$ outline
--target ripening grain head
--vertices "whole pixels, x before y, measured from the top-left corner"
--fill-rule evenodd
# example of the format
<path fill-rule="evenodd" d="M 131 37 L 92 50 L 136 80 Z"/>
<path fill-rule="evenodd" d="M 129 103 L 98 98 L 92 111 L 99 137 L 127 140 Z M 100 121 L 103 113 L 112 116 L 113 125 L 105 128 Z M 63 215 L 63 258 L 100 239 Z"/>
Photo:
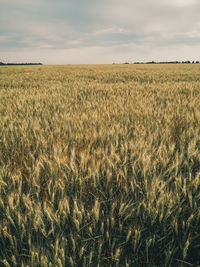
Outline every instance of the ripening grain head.
<path fill-rule="evenodd" d="M 6 266 L 20 265 L 29 266 L 138 266 L 144 265 L 165 266 L 176 266 L 185 262 L 191 265 L 199 264 L 199 244 L 200 196 L 199 192 L 200 144 L 200 117 L 199 64 L 189 65 L 158 65 L 72 66 L 12 67 L 0 69 L 0 220 L 0 261 Z"/>

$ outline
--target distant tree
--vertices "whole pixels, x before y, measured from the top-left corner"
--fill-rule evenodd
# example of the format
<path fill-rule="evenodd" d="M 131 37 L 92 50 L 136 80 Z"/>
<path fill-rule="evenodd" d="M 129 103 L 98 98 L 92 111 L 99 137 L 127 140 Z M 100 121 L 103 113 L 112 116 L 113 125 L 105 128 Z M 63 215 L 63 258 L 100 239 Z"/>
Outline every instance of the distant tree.
<path fill-rule="evenodd" d="M 146 62 L 146 64 L 156 64 L 156 62 L 154 61 L 149 61 L 151 62 Z"/>
<path fill-rule="evenodd" d="M 188 64 L 192 63 L 188 60 L 189 61 L 182 61 L 183 64 Z"/>
<path fill-rule="evenodd" d="M 22 65 L 26 65 L 24 66 L 28 65 L 26 66 L 31 65 L 44 65 L 41 63 L 6 63 L 0 62 L 0 65 L 13 66 L 17 65 L 15 66 Z"/>

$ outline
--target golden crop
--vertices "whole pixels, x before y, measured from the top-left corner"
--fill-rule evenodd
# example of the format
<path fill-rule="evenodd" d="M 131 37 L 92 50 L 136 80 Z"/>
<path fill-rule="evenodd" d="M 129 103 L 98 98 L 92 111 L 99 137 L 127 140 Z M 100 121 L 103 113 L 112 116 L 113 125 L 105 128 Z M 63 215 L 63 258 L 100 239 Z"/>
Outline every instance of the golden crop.
<path fill-rule="evenodd" d="M 181 65 L 88 65 L 66 66 L 1 66 L 0 71 L 0 266 L 194 266 L 200 263 L 200 74 L 200 64 L 195 64 Z"/>

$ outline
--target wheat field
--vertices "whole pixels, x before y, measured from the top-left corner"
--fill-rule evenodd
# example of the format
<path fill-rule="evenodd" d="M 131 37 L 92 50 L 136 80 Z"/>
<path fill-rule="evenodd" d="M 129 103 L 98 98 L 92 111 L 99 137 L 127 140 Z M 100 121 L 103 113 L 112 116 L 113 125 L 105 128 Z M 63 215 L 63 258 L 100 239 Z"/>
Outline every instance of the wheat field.
<path fill-rule="evenodd" d="M 1 66 L 0 71 L 0 266 L 99 266 L 167 266 L 197 266 L 200 261 L 200 64 L 164 65 L 143 65 L 93 65 L 39 66 Z"/>

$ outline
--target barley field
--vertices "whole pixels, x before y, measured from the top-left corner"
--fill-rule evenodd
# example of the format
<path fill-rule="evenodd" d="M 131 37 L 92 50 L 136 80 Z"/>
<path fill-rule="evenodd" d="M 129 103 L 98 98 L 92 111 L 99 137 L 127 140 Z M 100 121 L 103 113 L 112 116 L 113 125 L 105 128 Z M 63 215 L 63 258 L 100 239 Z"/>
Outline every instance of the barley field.
<path fill-rule="evenodd" d="M 120 266 L 124 267 L 157 266 L 197 266 L 200 262 L 200 64 L 164 65 L 147 65 L 99 65 L 33 66 L 1 66 L 0 71 L 0 266 L 29 266 L 33 267 L 58 266 Z"/>

